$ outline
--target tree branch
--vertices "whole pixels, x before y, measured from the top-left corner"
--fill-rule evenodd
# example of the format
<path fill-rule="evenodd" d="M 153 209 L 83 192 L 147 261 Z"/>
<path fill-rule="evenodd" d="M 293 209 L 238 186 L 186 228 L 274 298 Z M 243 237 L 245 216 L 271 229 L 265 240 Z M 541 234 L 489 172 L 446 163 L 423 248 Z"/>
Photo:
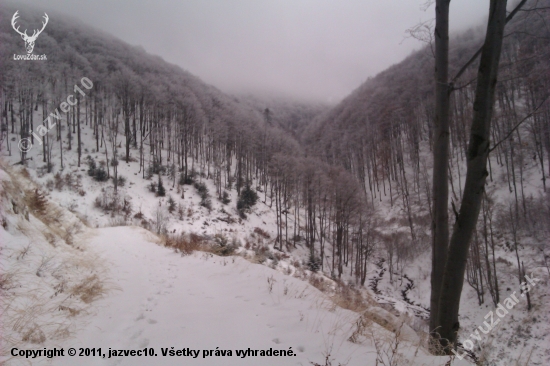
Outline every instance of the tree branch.
<path fill-rule="evenodd" d="M 469 60 L 459 71 L 451 81 L 450 85 L 454 85 L 454 84 L 457 80 L 466 70 L 479 56 L 480 55 L 482 50 L 483 46 L 478 49 L 478 50 Z M 511 13 L 507 16 L 506 20 L 506 24 L 513 19 L 513 18 L 522 7 L 527 1 L 528 0 L 522 0 Z"/>
<path fill-rule="evenodd" d="M 535 114 L 542 106 L 550 96 L 550 95 L 547 95 L 539 105 L 530 113 L 526 116 L 511 129 L 503 139 L 502 139 L 491 148 L 489 149 L 489 153 L 496 149 L 499 145 L 508 139 L 517 128 L 524 122 Z"/>

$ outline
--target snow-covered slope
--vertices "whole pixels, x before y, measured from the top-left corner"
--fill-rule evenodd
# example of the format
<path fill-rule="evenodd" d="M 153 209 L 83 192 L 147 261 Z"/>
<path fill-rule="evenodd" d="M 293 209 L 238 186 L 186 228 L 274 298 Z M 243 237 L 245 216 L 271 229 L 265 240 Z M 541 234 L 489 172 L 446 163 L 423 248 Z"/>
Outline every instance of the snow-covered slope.
<path fill-rule="evenodd" d="M 163 176 L 167 197 L 158 197 L 146 187 L 157 178 L 147 180 L 142 178 L 138 162 L 120 163 L 118 173 L 126 178 L 126 184 L 118 189 L 120 199 L 127 199 L 131 207 L 130 214 L 108 212 L 95 207 L 95 201 L 112 193 L 112 182 L 96 182 L 87 175 L 87 166 L 85 162 L 78 168 L 75 151 L 64 151 L 65 169 L 54 168 L 57 178 L 52 174 L 45 174 L 42 165 L 41 149 L 37 146 L 27 154 L 34 159 L 27 161 L 26 174 L 21 168 L 13 169 L 20 178 L 26 180 L 27 176 L 37 184 L 26 187 L 41 187 L 51 201 L 76 221 L 78 217 L 89 226 L 98 228 L 123 225 L 139 225 L 155 231 L 162 226 L 162 230 L 171 234 L 188 234 L 192 233 L 213 239 L 217 236 L 241 246 L 235 252 L 255 262 L 261 262 L 265 266 L 253 266 L 254 270 L 246 275 L 258 281 L 250 283 L 250 287 L 265 291 L 252 296 L 260 303 L 273 300 L 273 295 L 267 292 L 267 277 L 279 278 L 273 286 L 273 291 L 285 292 L 283 283 L 298 283 L 316 293 L 307 283 L 315 281 L 307 267 L 308 249 L 300 241 L 296 247 L 284 253 L 273 249 L 276 227 L 274 209 L 269 207 L 269 195 L 264 203 L 264 192 L 259 192 L 261 198 L 245 220 L 239 218 L 235 205 L 237 196 L 235 191 L 229 191 L 231 202 L 226 205 L 212 197 L 212 210 L 200 206 L 201 198 L 192 185 L 179 186 Z M 141 307 L 148 303 L 147 298 L 155 298 L 160 304 L 159 290 L 143 288 L 149 280 L 169 282 L 171 273 L 183 273 L 187 266 L 199 263 L 203 272 L 187 271 L 183 281 L 188 285 L 210 277 L 216 266 L 206 270 L 210 265 L 204 254 L 184 258 L 147 242 L 154 254 L 158 250 L 173 257 L 174 262 L 156 262 L 156 270 L 145 271 L 151 264 L 129 261 L 145 255 L 143 251 L 123 256 L 118 252 L 105 251 L 103 258 L 114 258 L 113 262 L 107 265 L 114 273 L 112 282 L 104 283 L 105 288 L 118 286 L 123 292 L 110 292 L 108 296 L 110 303 L 105 309 L 112 311 L 119 309 L 124 316 L 132 316 L 124 322 L 106 322 L 111 326 L 116 326 L 128 333 L 117 333 L 115 329 L 104 333 L 86 333 L 79 336 L 81 347 L 93 342 L 104 349 L 111 346 L 107 343 L 102 343 L 105 335 L 113 332 L 119 340 L 129 342 L 127 346 L 145 344 L 145 339 L 153 340 L 158 329 L 162 335 L 169 334 L 176 339 L 181 336 L 177 330 L 165 332 L 162 327 L 154 327 L 146 321 L 136 322 Z M 408 324 L 421 334 L 426 327 L 427 307 L 429 303 L 429 257 L 420 256 L 402 267 L 402 273 L 395 273 L 390 283 L 387 263 L 379 259 L 385 257 L 384 248 L 377 248 L 373 256 L 373 263 L 369 264 L 368 284 L 372 287 L 359 289 L 368 304 L 373 305 L 375 301 L 396 314 L 408 314 Z M 512 359 L 535 348 L 534 359 L 540 363 L 545 352 L 544 342 L 549 336 L 545 326 L 528 326 L 540 320 L 546 321 L 544 300 L 548 293 L 546 284 L 533 291 L 534 312 L 541 315 L 533 317 L 520 304 L 503 324 L 507 324 L 483 339 L 483 349 L 503 354 L 505 359 Z M 362 359 L 376 353 L 369 340 L 365 339 L 362 347 L 355 347 L 345 340 L 354 332 L 359 313 L 347 313 L 346 317 L 326 318 L 330 321 L 317 330 L 320 338 L 316 340 L 305 334 L 304 339 L 312 339 L 308 347 L 301 342 L 293 343 L 293 351 L 302 344 L 309 352 L 309 360 L 322 363 L 331 343 L 337 343 L 341 350 L 330 353 L 340 362 Z M 475 293 L 469 286 L 465 286 L 461 307 L 461 323 L 465 338 L 483 323 L 483 318 L 490 309 L 488 302 L 482 307 L 478 306 Z M 248 309 L 240 302 L 231 306 L 237 309 L 246 309 L 246 314 L 238 315 L 224 310 L 229 300 L 236 299 L 226 293 L 216 298 L 224 300 L 220 303 L 212 304 L 215 308 L 208 308 L 209 298 L 197 302 L 205 317 L 221 314 L 229 319 L 238 318 L 251 329 L 255 331 L 260 324 L 248 318 L 249 312 L 253 313 L 255 308 Z M 135 241 L 143 249 L 146 244 L 139 237 L 137 229 L 120 228 L 129 237 L 113 240 L 100 233 L 101 240 L 84 245 L 82 241 L 70 241 L 80 249 L 108 245 L 104 250 L 122 251 L 117 245 L 125 240 Z M 503 299 L 518 287 L 513 281 L 515 274 L 513 268 L 514 252 L 497 249 L 502 258 L 498 264 L 509 276 L 501 279 Z M 234 275 L 232 282 L 241 283 L 243 288 L 233 288 L 236 293 L 249 290 L 237 275 L 248 265 L 242 258 L 232 259 L 214 257 L 218 263 L 226 263 L 224 278 L 230 279 Z M 20 251 L 26 244 L 29 233 L 10 224 L 11 231 L 4 236 L 6 243 L 13 241 L 9 235 L 19 235 L 18 246 L 5 248 L 4 253 Z M 84 157 L 88 155 L 100 162 L 103 156 L 93 150 L 94 143 L 90 128 L 83 126 Z M 292 313 L 301 312 L 305 320 L 322 311 L 307 302 L 296 305 L 293 311 L 288 303 L 286 309 Z M 544 269 L 536 267 L 536 248 L 527 248 L 525 263 L 528 268 L 536 268 L 539 274 Z M 339 319 L 341 327 L 346 327 L 348 334 L 340 334 L 338 338 L 330 341 L 325 340 L 336 323 L 335 319 Z M 190 300 L 185 297 L 167 297 L 173 307 L 182 311 Z M 57 253 L 38 254 L 34 260 L 33 268 L 39 266 L 50 257 L 57 258 Z M 235 343 L 226 344 L 221 341 L 211 349 L 237 349 Z M 117 277 L 126 266 L 139 272 L 128 277 Z M 75 231 L 75 224 L 85 229 L 85 224 L 66 220 L 66 230 Z M 278 336 L 268 332 L 262 347 L 276 338 L 283 339 L 282 330 Z M 215 192 L 213 181 L 202 177 L 201 181 L 208 187 L 210 192 Z M 168 210 L 168 197 L 173 197 L 177 207 L 171 214 Z M 50 246 L 41 231 L 45 228 L 37 228 L 37 236 L 43 236 L 40 242 L 46 248 Z M 221 335 L 219 339 L 234 338 L 230 333 L 222 334 L 217 328 L 209 333 Z M 90 317 L 89 321 L 99 325 L 110 316 L 96 318 Z M 293 339 L 291 334 L 302 332 L 288 325 L 288 339 Z M 149 292 L 146 298 L 127 298 L 134 292 L 140 295 Z M 269 323 L 277 314 L 268 314 L 263 323 Z M 18 156 L 6 157 L 12 164 L 18 161 Z M 330 286 L 317 286 L 333 289 L 335 284 L 325 277 Z M 154 347 L 172 347 L 159 341 Z M 141 331 L 144 335 L 130 341 L 133 336 Z M 53 280 L 48 286 L 52 289 L 59 284 Z M 56 162 L 59 158 L 54 150 L 52 160 Z M 184 288 L 175 295 L 188 292 L 190 288 Z M 239 342 L 238 347 L 247 348 L 246 342 Z M 56 290 L 48 290 L 45 296 L 51 296 Z M 111 319 L 122 319 L 119 315 L 111 314 Z M 200 343 L 201 350 L 212 343 Z M 231 287 L 226 284 L 216 284 L 224 289 Z M 323 305 L 326 309 L 328 298 L 323 297 Z M 61 233 L 59 239 L 62 243 L 66 234 Z M 352 283 L 352 279 L 345 278 L 343 283 Z M 371 331 L 370 326 L 363 330 L 367 333 Z M 103 271 L 99 265 L 95 271 Z M 392 219 L 389 213 L 385 220 Z M 386 227 L 391 228 L 391 224 L 385 223 Z M 7 200 L 3 205 L 10 206 Z M 288 295 L 281 297 L 290 300 Z M 151 321 L 160 321 L 154 317 Z M 133 155 L 138 153 L 132 149 Z M 100 265 L 102 261 L 94 261 Z"/>
<path fill-rule="evenodd" d="M 94 311 L 93 303 L 107 293 L 113 287 L 106 280 L 107 269 L 95 250 L 91 250 L 85 243 L 86 239 L 94 235 L 93 230 L 89 229 L 72 213 L 37 194 L 36 187 L 28 178 L 24 170 L 15 170 L 1 164 L 0 173 L 0 313 L 1 326 L 0 333 L 0 361 L 10 359 L 11 348 L 16 347 L 24 349 L 39 347 L 48 342 L 62 343 L 83 326 L 82 319 L 83 314 L 93 315 Z"/>
<path fill-rule="evenodd" d="M 254 264 L 240 257 L 218 257 L 209 253 L 197 252 L 189 256 L 182 256 L 152 243 L 156 239 L 143 229 L 134 227 L 101 228 L 89 244 L 101 252 L 111 270 L 112 278 L 121 289 L 99 303 L 98 315 L 91 318 L 91 323 L 72 340 L 65 343 L 65 347 L 101 347 L 104 353 L 109 349 L 141 349 L 152 346 L 158 356 L 152 360 L 146 357 L 118 357 L 105 360 L 97 357 L 87 357 L 85 363 L 93 365 L 148 365 L 153 364 L 242 365 L 307 365 L 311 362 L 323 362 L 326 354 L 342 363 L 349 361 L 348 365 L 374 364 L 376 354 L 370 345 L 358 345 L 348 341 L 359 314 L 334 307 L 324 294 L 308 284 L 262 265 Z M 280 357 L 240 357 L 235 352 L 248 349 L 257 350 L 292 350 L 294 356 Z M 192 361 L 188 356 L 162 357 L 162 348 L 200 350 L 198 357 Z M 75 360 L 67 357 L 56 361 L 56 365 L 73 365 Z M 231 350 L 232 356 L 215 356 L 217 350 Z M 420 351 L 417 361 L 429 361 Z M 212 350 L 212 356 L 205 356 L 205 350 Z M 382 332 L 379 326 L 374 332 Z"/>
<path fill-rule="evenodd" d="M 198 252 L 185 256 L 161 245 L 163 240 L 141 227 L 127 226 L 94 229 L 86 227 L 75 215 L 47 198 L 36 203 L 36 188 L 25 168 L 4 166 L 0 169 L 2 185 L 2 226 L 0 230 L 2 241 L 2 358 L 7 364 L 104 365 L 196 364 L 201 365 L 357 365 L 374 364 L 377 356 L 376 343 L 380 351 L 387 351 L 396 339 L 394 334 L 379 325 L 387 315 L 382 309 L 374 308 L 370 317 L 337 307 L 329 296 L 303 280 L 264 265 L 254 263 L 239 256 L 220 257 L 208 252 Z M 418 346 L 419 339 L 408 329 L 402 334 L 396 359 L 413 360 L 416 365 L 442 365 L 442 359 L 431 356 Z M 10 355 L 14 347 L 20 350 L 64 349 L 64 357 L 40 357 L 29 359 Z M 110 356 L 109 347 L 113 350 L 147 350 L 155 357 Z M 186 356 L 162 356 L 173 349 L 190 349 L 199 352 L 196 359 Z M 96 356 L 67 356 L 70 347 L 96 350 Z M 260 350 L 285 350 L 288 356 L 260 356 Z M 249 349 L 258 351 L 257 356 L 236 354 Z"/>

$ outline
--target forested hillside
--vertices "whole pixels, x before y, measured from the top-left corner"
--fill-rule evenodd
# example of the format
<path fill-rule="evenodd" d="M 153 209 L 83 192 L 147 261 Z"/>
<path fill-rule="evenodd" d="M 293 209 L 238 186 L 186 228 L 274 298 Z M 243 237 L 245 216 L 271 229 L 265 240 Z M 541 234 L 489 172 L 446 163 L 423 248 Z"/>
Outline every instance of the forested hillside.
<path fill-rule="evenodd" d="M 30 133 L 51 116 L 84 76 L 94 82 L 79 108 L 71 106 L 63 123 L 57 123 L 44 140 L 42 158 L 48 174 L 64 167 L 62 150 L 76 150 L 81 165 L 85 163 L 80 140 L 80 125 L 88 125 L 94 130 L 95 145 L 87 148 L 106 155 L 107 176 L 113 175 L 117 182 L 117 162 L 139 159 L 143 178 L 155 174 L 166 174 L 182 183 L 192 181 L 191 177 L 199 172 L 214 180 L 216 187 L 216 196 L 221 199 L 225 190 L 235 189 L 239 194 L 244 187 L 251 186 L 269 194 L 270 206 L 275 204 L 278 223 L 288 222 L 288 215 L 297 214 L 305 207 L 308 218 L 303 229 L 297 221 L 292 230 L 280 228 L 276 246 L 281 249 L 284 243 L 294 244 L 304 235 L 313 257 L 316 239 L 320 238 L 321 252 L 332 201 L 326 197 L 321 220 L 321 233 L 318 235 L 317 210 L 313 178 L 316 171 L 330 173 L 330 183 L 337 200 L 350 199 L 338 196 L 339 185 L 354 185 L 353 181 L 342 168 L 325 166 L 315 157 L 307 157 L 294 137 L 300 129 L 296 122 L 313 115 L 316 107 L 306 107 L 303 113 L 299 107 L 259 108 L 259 101 L 239 102 L 237 98 L 225 95 L 177 67 L 168 64 L 136 47 L 132 47 L 86 26 L 62 19 L 50 22 L 34 52 L 48 55 L 48 62 L 22 63 L 16 60 L 8 60 L 2 69 L 2 115 L 5 128 L 22 139 L 28 138 L 34 143 L 35 135 Z M 1 54 L 17 54 L 21 49 L 21 39 L 3 22 Z M 356 206 L 360 207 L 361 193 L 351 190 Z M 11 140 L 5 146 L 13 154 L 19 153 Z M 3 8 L 3 18 L 9 18 L 15 9 Z M 22 151 L 21 162 L 27 161 L 26 152 Z M 42 15 L 28 10 L 37 20 Z M 337 224 L 343 227 L 344 220 Z"/>
<path fill-rule="evenodd" d="M 129 159 L 131 147 L 141 149 L 144 143 L 152 145 L 153 161 L 141 164 L 170 165 L 175 162 L 188 175 L 191 169 L 187 165 L 187 157 L 201 155 L 203 164 L 225 185 L 233 183 L 232 178 L 222 173 L 235 157 L 239 163 L 235 181 L 238 189 L 250 180 L 253 169 L 253 161 L 266 160 L 267 156 L 282 151 L 290 152 L 298 149 L 295 142 L 285 136 L 280 129 L 266 124 L 261 113 L 205 84 L 189 73 L 148 54 L 139 47 L 132 47 L 87 26 L 52 16 L 47 33 L 43 34 L 34 51 L 48 56 L 48 63 L 23 63 L 16 60 L 5 61 L 1 71 L 4 124 L 8 125 L 10 132 L 21 131 L 21 136 L 33 138 L 29 132 L 43 121 L 33 119 L 32 110 L 39 110 L 45 119 L 73 90 L 73 85 L 85 77 L 93 81 L 93 87 L 85 100 L 86 106 L 82 118 L 78 118 L 79 109 L 74 107 L 68 113 L 67 123 L 84 123 L 93 127 L 96 135 L 96 151 L 102 144 L 101 140 L 107 133 L 108 126 L 120 128 L 126 138 L 122 150 L 125 159 Z M 4 21 L 2 33 L 1 53 L 5 55 L 21 53 L 22 41 Z M 74 127 L 65 133 L 70 148 L 78 143 Z M 10 19 L 13 9 L 3 7 L 2 19 Z M 48 141 L 44 146 L 45 151 L 62 147 Z M 56 141 L 60 139 L 63 126 L 58 124 Z M 25 12 L 39 20 L 40 14 L 29 10 Z M 269 151 L 257 147 L 269 144 Z M 161 152 L 163 147 L 168 152 L 166 157 Z M 256 152 L 262 150 L 262 155 L 258 157 Z M 62 161 L 50 163 L 63 165 Z M 11 107 L 17 103 L 17 111 Z M 45 159 L 49 158 L 50 154 L 44 154 Z"/>
<path fill-rule="evenodd" d="M 432 46 L 428 46 L 422 50 L 413 54 L 400 63 L 391 67 L 365 83 L 329 113 L 317 120 L 306 133 L 306 138 L 310 152 L 330 163 L 343 166 L 357 177 L 371 198 L 379 197 L 380 188 L 385 180 L 388 188 L 395 184 L 400 185 L 398 164 L 413 169 L 415 180 L 409 184 L 420 189 L 420 178 L 425 169 L 422 165 L 421 152 L 423 148 L 430 148 L 434 113 L 433 61 Z M 493 155 L 499 165 L 505 164 L 511 176 L 519 166 L 512 167 L 511 153 L 516 158 L 524 155 L 538 162 L 540 178 L 546 188 L 545 172 L 550 170 L 550 132 L 547 125 L 550 105 L 542 103 L 548 98 L 550 70 L 548 59 L 550 54 L 548 20 L 548 11 L 542 10 L 538 12 L 525 12 L 512 21 L 507 27 L 499 80 L 497 103 L 497 112 L 493 140 L 496 144 L 507 137 L 494 151 Z M 455 91 L 452 95 L 452 123 L 451 138 L 454 164 L 460 169 L 466 148 L 468 131 L 470 123 L 477 62 L 473 62 L 460 77 L 454 81 Z M 482 34 L 478 29 L 455 37 L 451 41 L 450 59 L 451 75 L 455 76 L 481 46 Z M 518 122 L 536 112 L 511 135 L 507 136 Z M 541 1 L 538 7 L 545 8 Z"/>
<path fill-rule="evenodd" d="M 409 229 L 408 238 L 409 242 L 428 241 L 431 199 L 432 140 L 434 119 L 433 44 L 428 46 L 369 80 L 337 106 L 312 122 L 303 136 L 308 154 L 316 157 L 331 165 L 342 167 L 355 177 L 365 197 L 374 207 L 397 206 Z M 540 9 L 522 12 L 507 25 L 500 69 L 490 157 L 488 165 L 489 183 L 485 197 L 484 213 L 480 220 L 480 237 L 488 238 L 487 225 L 491 224 L 497 212 L 505 216 L 509 207 L 493 210 L 496 202 L 510 207 L 514 223 L 529 237 L 550 224 L 548 216 L 540 217 L 542 201 L 547 200 L 547 178 L 550 173 L 550 66 L 548 62 L 550 55 L 548 2 L 529 3 L 525 9 Z M 454 79 L 454 91 L 451 95 L 451 144 L 450 179 L 452 210 L 450 216 L 453 222 L 461 199 L 466 168 L 465 161 L 472 115 L 478 59 L 464 68 L 482 45 L 482 30 L 472 30 L 451 39 L 450 62 L 450 74 Z M 487 266 L 489 282 L 495 277 Z M 498 291 L 489 283 L 492 292 Z"/>

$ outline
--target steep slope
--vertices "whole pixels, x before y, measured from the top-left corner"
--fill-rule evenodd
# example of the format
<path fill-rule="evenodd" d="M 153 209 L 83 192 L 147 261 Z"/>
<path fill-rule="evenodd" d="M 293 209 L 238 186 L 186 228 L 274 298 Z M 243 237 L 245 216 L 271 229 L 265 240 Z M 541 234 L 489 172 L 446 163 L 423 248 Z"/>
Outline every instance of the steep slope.
<path fill-rule="evenodd" d="M 6 20 L 0 26 L 0 54 L 4 56 L 0 76 L 2 88 L 2 98 L 9 106 L 4 105 L 4 124 L 9 126 L 12 133 L 17 119 L 27 122 L 23 115 L 9 115 L 5 109 L 15 102 L 29 103 L 43 108 L 41 116 L 20 126 L 19 132 L 25 136 L 52 111 L 73 91 L 73 87 L 83 76 L 93 81 L 88 101 L 95 109 L 88 112 L 102 114 L 94 117 L 102 124 L 106 123 L 104 113 L 112 108 L 122 108 L 118 112 L 124 115 L 124 123 L 131 123 L 131 130 L 125 127 L 124 133 L 132 132 L 133 136 L 128 138 L 128 146 L 138 147 L 138 137 L 147 119 L 152 118 L 164 129 L 167 123 L 185 122 L 188 126 L 186 139 L 190 145 L 198 141 L 203 133 L 224 144 L 232 145 L 242 137 L 246 137 L 246 150 L 256 148 L 257 141 L 267 130 L 270 135 L 278 135 L 278 143 L 288 150 L 299 150 L 298 146 L 278 126 L 266 126 L 262 113 L 205 83 L 188 72 L 144 51 L 142 47 L 131 46 L 113 37 L 84 24 L 52 13 L 46 31 L 42 33 L 34 48 L 34 54 L 48 56 L 46 61 L 24 62 L 8 56 L 24 53 L 23 41 Z M 25 21 L 30 24 L 40 24 L 43 15 L 32 8 L 21 7 L 18 15 L 24 14 Z M 5 20 L 10 19 L 17 9 L 5 4 L 0 7 L 0 17 Z M 113 107 L 105 100 L 110 97 L 118 99 L 120 104 Z M 17 97 L 22 93 L 28 96 L 22 100 Z M 150 139 L 157 138 L 151 134 Z M 21 104 L 22 109 L 28 108 Z"/>
<path fill-rule="evenodd" d="M 523 10 L 507 27 L 501 62 L 493 122 L 492 142 L 485 199 L 472 245 L 461 303 L 460 338 L 482 360 L 496 364 L 506 364 L 502 357 L 509 354 L 511 345 L 522 348 L 528 364 L 544 364 L 548 356 L 547 340 L 544 346 L 533 339 L 547 339 L 547 331 L 537 329 L 534 334 L 525 334 L 525 328 L 533 330 L 539 316 L 546 316 L 547 288 L 538 288 L 514 315 L 514 320 L 488 335 L 476 338 L 485 315 L 515 291 L 520 292 L 525 273 L 533 272 L 546 281 L 549 271 L 550 206 L 547 179 L 550 174 L 550 63 L 549 31 L 547 26 L 550 16 L 549 1 L 529 1 Z M 344 167 L 359 183 L 370 203 L 380 211 L 385 219 L 380 225 L 386 233 L 400 233 L 383 239 L 386 250 L 380 270 L 407 274 L 406 281 L 429 277 L 430 259 L 431 183 L 433 119 L 433 57 L 431 47 L 427 46 L 366 82 L 327 114 L 317 117 L 304 134 L 307 152 L 333 165 Z M 449 217 L 451 228 L 461 199 L 466 170 L 465 160 L 472 114 L 477 66 L 475 61 L 455 83 L 451 103 L 451 159 L 449 182 L 440 182 L 450 186 Z M 483 35 L 478 31 L 471 31 L 451 39 L 450 62 L 450 76 L 456 75 L 481 45 Z M 412 301 L 428 307 L 427 295 Z M 415 283 L 428 294 L 430 288 L 427 282 Z M 391 293 L 397 288 L 391 283 L 385 290 Z M 410 271 L 419 268 L 413 277 Z"/>
<path fill-rule="evenodd" d="M 431 46 L 426 46 L 363 84 L 343 101 L 329 112 L 317 117 L 304 134 L 309 152 L 334 164 L 342 165 L 353 172 L 364 186 L 368 186 L 367 176 L 378 185 L 381 180 L 388 180 L 389 175 L 379 170 L 390 170 L 385 166 L 403 157 L 411 168 L 418 164 L 418 150 L 429 146 L 431 141 L 433 114 L 433 56 Z M 547 2 L 527 2 L 526 9 L 541 9 L 523 12 L 508 25 L 501 66 L 494 139 L 500 142 L 509 130 L 507 122 L 512 113 L 516 122 L 533 110 L 538 112 L 533 119 L 522 125 L 526 140 L 541 169 L 548 170 L 550 146 L 547 124 L 548 104 L 541 105 L 547 95 L 549 71 L 548 58 L 550 51 L 547 40 L 550 35 L 546 24 L 550 16 Z M 452 148 L 464 151 L 471 112 L 476 73 L 477 62 L 474 62 L 456 82 L 452 108 Z M 450 75 L 454 76 L 479 48 L 482 41 L 482 32 L 478 28 L 452 38 L 450 53 Z M 536 129 L 531 133 L 528 127 Z M 394 171 L 388 171 L 393 177 Z"/>
<path fill-rule="evenodd" d="M 336 306 L 328 296 L 303 280 L 246 260 L 241 256 L 220 256 L 201 251 L 185 255 L 160 245 L 164 240 L 144 229 L 130 226 L 96 229 L 89 228 L 72 213 L 47 198 L 37 198 L 35 186 L 25 168 L 1 166 L 0 170 L 2 193 L 0 237 L 2 241 L 0 286 L 2 331 L 0 362 L 12 365 L 41 364 L 74 365 L 76 361 L 83 365 L 174 365 L 184 363 L 207 365 L 295 365 L 343 362 L 349 366 L 370 364 L 399 339 L 399 352 L 390 356 L 395 360 L 413 360 L 417 365 L 440 366 L 442 361 L 418 348 L 418 338 L 398 338 L 378 323 L 389 316 L 380 308 L 371 308 L 381 319 L 372 319 Z M 37 352 L 55 349 L 64 351 L 51 359 Z M 144 351 L 146 355 L 123 355 L 127 351 Z M 71 347 L 76 350 L 76 354 L 68 354 Z M 191 356 L 181 350 L 193 350 Z M 34 350 L 36 355 L 23 356 Z"/>
<path fill-rule="evenodd" d="M 95 234 L 75 215 L 46 197 L 40 187 L 32 182 L 27 171 L 4 166 L 5 161 L 0 161 L 0 243 L 0 317 L 1 323 L 0 362 L 11 359 L 11 347 L 27 348 L 53 341 L 61 343 L 72 337 L 82 326 L 82 315 L 94 315 L 96 302 L 115 288 L 107 279 L 108 269 L 96 251 L 84 243 Z"/>

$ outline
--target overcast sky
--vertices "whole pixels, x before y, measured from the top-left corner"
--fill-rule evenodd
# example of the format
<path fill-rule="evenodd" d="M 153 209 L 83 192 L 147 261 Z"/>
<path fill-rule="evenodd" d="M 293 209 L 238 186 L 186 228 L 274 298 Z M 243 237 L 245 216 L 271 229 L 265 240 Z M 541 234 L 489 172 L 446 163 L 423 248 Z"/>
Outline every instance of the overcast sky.
<path fill-rule="evenodd" d="M 425 0 L 166 0 L 147 1 L 125 0 L 21 0 L 16 3 L 30 3 L 43 10 L 65 13 L 107 32 L 131 44 L 143 46 L 147 51 L 181 67 L 226 92 L 243 93 L 273 93 L 284 96 L 334 103 L 346 96 L 368 78 L 401 60 L 421 45 L 417 40 L 405 39 L 407 29 L 422 21 L 433 17 L 433 6 L 426 11 L 420 9 Z M 455 32 L 481 24 L 487 16 L 489 0 L 458 0 L 451 2 L 451 29 Z M 51 15 L 50 22 L 56 21 Z"/>

